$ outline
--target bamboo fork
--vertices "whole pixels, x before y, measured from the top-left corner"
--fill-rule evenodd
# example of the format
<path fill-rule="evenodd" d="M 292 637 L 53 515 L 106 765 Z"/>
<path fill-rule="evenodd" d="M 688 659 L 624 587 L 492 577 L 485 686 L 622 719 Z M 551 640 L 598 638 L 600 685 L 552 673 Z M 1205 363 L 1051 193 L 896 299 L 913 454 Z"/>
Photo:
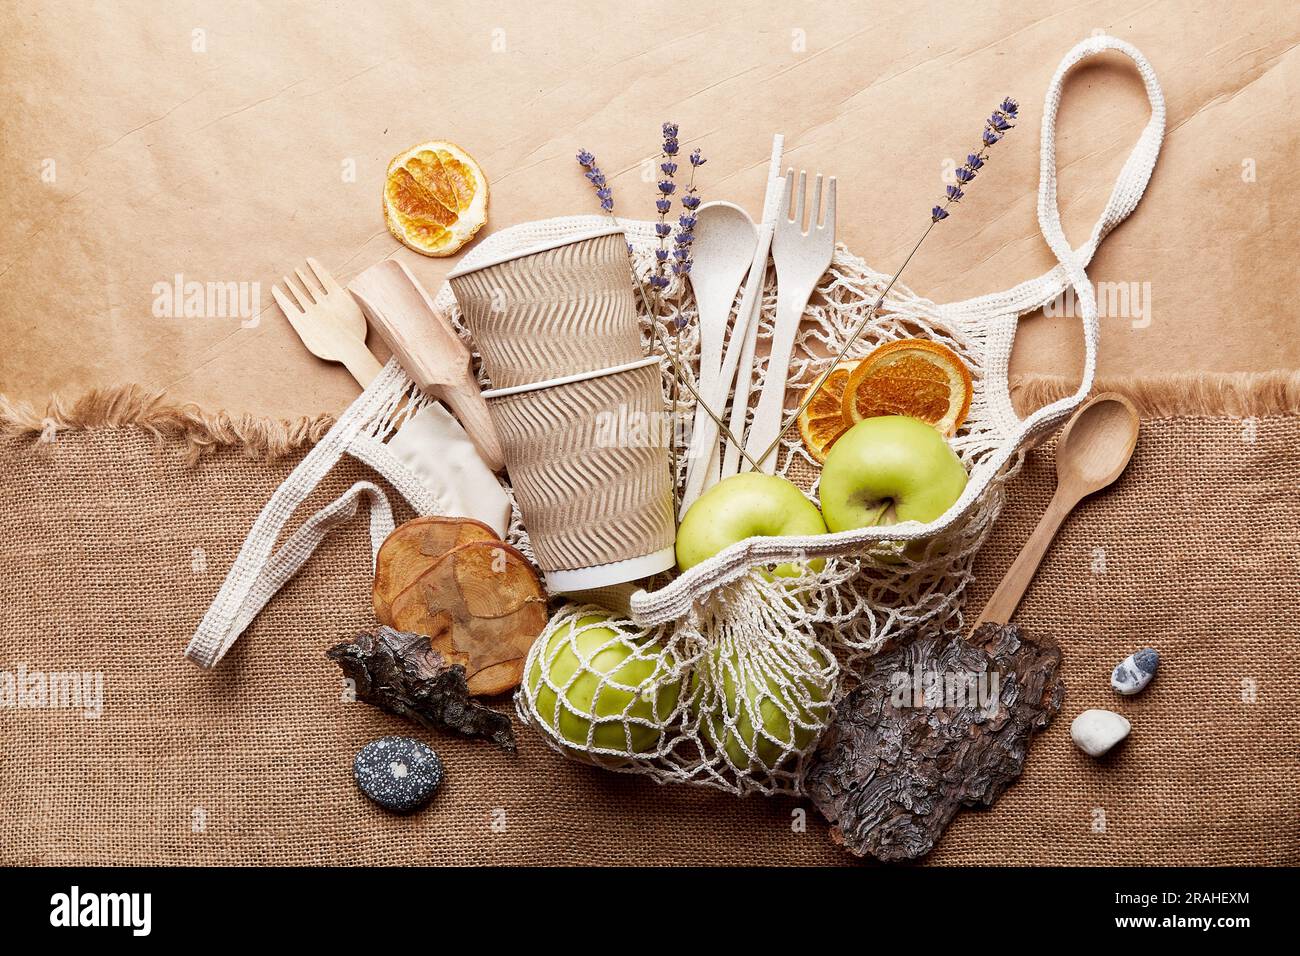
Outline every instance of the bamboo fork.
<path fill-rule="evenodd" d="M 768 474 L 775 472 L 777 448 L 783 432 L 784 400 L 792 353 L 805 308 L 819 281 L 831 264 L 834 252 L 836 228 L 836 177 L 828 177 L 825 206 L 822 210 L 823 176 L 817 173 L 807 230 L 804 225 L 807 172 L 801 170 L 796 184 L 794 170 L 788 168 L 777 214 L 772 241 L 772 252 L 778 280 L 778 298 L 768 368 L 763 387 L 750 427 L 745 436 L 745 450 L 757 461 L 759 469 Z"/>
<path fill-rule="evenodd" d="M 286 275 L 282 280 L 286 293 L 277 286 L 272 287 L 272 296 L 310 353 L 326 361 L 342 363 L 364 390 L 383 367 L 365 346 L 367 323 L 359 305 L 316 260 L 309 257 L 306 261 L 316 281 L 311 283 L 301 268 L 293 270 L 301 289 Z"/>

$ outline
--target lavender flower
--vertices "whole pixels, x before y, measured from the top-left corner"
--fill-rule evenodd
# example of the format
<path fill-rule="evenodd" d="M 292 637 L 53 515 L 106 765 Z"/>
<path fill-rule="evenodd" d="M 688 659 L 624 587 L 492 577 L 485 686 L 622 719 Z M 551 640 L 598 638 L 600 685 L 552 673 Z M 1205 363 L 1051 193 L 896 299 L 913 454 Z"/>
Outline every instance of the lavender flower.
<path fill-rule="evenodd" d="M 977 173 L 985 164 L 988 149 L 999 141 L 1015 124 L 1018 113 L 1018 104 L 1014 99 L 1007 97 L 986 121 L 981 140 L 983 145 L 979 151 L 968 155 L 965 164 L 957 169 L 954 174 L 957 183 L 946 186 L 946 201 L 941 205 L 933 206 L 931 213 L 931 223 L 938 223 L 949 216 L 948 207 L 953 203 L 959 202 L 965 195 L 964 188 L 976 178 Z"/>
<path fill-rule="evenodd" d="M 700 204 L 700 200 L 695 183 L 695 171 L 707 162 L 697 147 L 690 155 L 691 177 L 685 192 L 680 199 L 685 212 L 678 217 L 678 229 L 674 240 L 673 259 L 671 266 L 673 273 L 683 279 L 690 275 L 693 262 L 691 247 L 694 241 L 694 230 L 698 221 L 694 212 Z M 679 304 L 674 324 L 678 333 L 686 327 L 686 320 L 681 310 Z"/>
<path fill-rule="evenodd" d="M 650 280 L 651 286 L 659 296 L 671 282 L 665 273 L 669 260 L 667 241 L 673 230 L 667 219 L 672 207 L 671 197 L 677 190 L 674 178 L 679 166 L 673 158 L 680 151 L 677 139 L 679 128 L 675 123 L 663 123 L 661 129 L 663 138 L 659 171 L 664 177 L 655 184 L 660 197 L 655 201 L 659 220 L 654 227 L 660 245 L 655 254 L 655 264 Z"/>
<path fill-rule="evenodd" d="M 690 248 L 694 240 L 694 230 L 698 221 L 694 211 L 700 203 L 694 179 L 695 170 L 705 162 L 696 149 L 691 155 L 692 175 L 685 194 L 681 198 L 682 205 L 687 211 L 678 217 L 678 228 L 674 241 L 674 255 L 673 272 L 680 276 L 689 275 L 692 263 Z"/>
<path fill-rule="evenodd" d="M 577 162 L 587 170 L 585 176 L 592 185 L 603 211 L 612 214 L 613 206 L 613 194 L 602 171 L 597 165 L 595 156 L 590 152 L 584 149 L 580 149 L 576 156 Z"/>
<path fill-rule="evenodd" d="M 679 129 L 677 124 L 673 123 L 665 123 L 662 125 L 663 143 L 663 152 L 666 156 L 670 157 L 677 156 L 679 149 L 677 138 Z"/>

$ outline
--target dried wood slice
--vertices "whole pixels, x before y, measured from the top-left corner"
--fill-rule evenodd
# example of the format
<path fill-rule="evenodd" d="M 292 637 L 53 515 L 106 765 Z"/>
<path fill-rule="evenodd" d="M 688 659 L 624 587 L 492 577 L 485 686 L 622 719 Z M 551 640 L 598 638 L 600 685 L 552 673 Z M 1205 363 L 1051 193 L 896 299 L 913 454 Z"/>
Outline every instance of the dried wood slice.
<path fill-rule="evenodd" d="M 521 683 L 526 652 L 547 623 L 546 595 L 535 573 L 523 555 L 500 541 L 474 541 L 452 550 L 393 599 L 391 610 L 393 626 L 401 630 L 429 636 L 431 646 L 452 662 L 464 665 L 470 694 L 489 695 L 506 692 Z"/>
<path fill-rule="evenodd" d="M 385 540 L 377 555 L 373 596 L 374 612 L 379 623 L 391 626 L 391 605 L 394 598 L 452 550 L 473 541 L 497 541 L 496 532 L 485 524 L 471 518 L 426 516 L 410 520 L 397 527 Z"/>

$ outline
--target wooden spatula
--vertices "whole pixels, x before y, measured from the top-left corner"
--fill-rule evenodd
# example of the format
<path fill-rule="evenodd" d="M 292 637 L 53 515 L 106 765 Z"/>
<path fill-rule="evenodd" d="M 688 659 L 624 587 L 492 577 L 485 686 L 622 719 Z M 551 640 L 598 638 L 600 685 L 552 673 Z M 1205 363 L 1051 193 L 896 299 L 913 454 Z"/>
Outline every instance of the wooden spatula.
<path fill-rule="evenodd" d="M 1139 432 L 1139 419 L 1135 408 L 1127 398 L 1112 392 L 1094 397 L 1076 411 L 1060 435 L 1056 449 L 1057 489 L 1042 518 L 983 610 L 974 628 L 988 622 L 1004 624 L 1009 622 L 1064 519 L 1083 498 L 1110 485 L 1123 472 L 1133 453 Z"/>
<path fill-rule="evenodd" d="M 431 298 L 405 266 L 396 260 L 385 260 L 361 272 L 347 285 L 368 318 L 411 378 L 425 393 L 446 403 L 459 420 L 486 464 L 495 472 L 504 466 L 504 458 L 500 441 L 477 382 L 471 372 L 471 355 L 454 331 L 447 317 L 435 309 Z"/>

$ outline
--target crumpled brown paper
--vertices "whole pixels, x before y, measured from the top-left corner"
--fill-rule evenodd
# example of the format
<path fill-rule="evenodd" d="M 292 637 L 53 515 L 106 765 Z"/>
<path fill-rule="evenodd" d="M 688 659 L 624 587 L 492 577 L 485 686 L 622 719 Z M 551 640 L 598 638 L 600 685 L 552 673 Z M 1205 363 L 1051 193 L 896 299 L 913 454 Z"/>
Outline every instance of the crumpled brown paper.
<path fill-rule="evenodd" d="M 984 117 L 1005 94 L 1022 101 L 1021 123 L 905 274 L 905 283 L 939 302 L 1003 289 L 1053 266 L 1034 217 L 1042 95 L 1061 57 L 1078 40 L 1100 29 L 1135 43 L 1154 65 L 1169 103 L 1168 139 L 1147 194 L 1134 216 L 1103 244 L 1089 275 L 1130 290 L 1127 314 L 1102 318 L 1101 375 L 1300 367 L 1294 328 L 1294 227 L 1300 203 L 1290 173 L 1297 146 L 1300 10 L 1284 0 L 1234 5 L 1230 17 L 1181 0 L 1139 6 L 1113 1 L 1045 14 L 1034 4 L 991 9 L 953 2 L 896 10 L 850 3 L 741 5 L 457 4 L 172 3 L 58 4 L 21 0 L 0 10 L 0 88 L 5 104 L 0 232 L 0 391 L 21 399 L 135 380 L 209 406 L 281 416 L 340 410 L 358 391 L 344 369 L 309 357 L 270 299 L 270 285 L 311 254 L 344 281 L 382 257 L 400 256 L 433 291 L 456 260 L 428 260 L 400 247 L 384 229 L 380 182 L 390 156 L 421 139 L 449 138 L 472 152 L 492 179 L 489 228 L 596 208 L 572 158 L 579 146 L 593 150 L 612 179 L 619 213 L 649 216 L 659 122 L 678 121 L 685 148 L 702 147 L 701 193 L 759 210 L 772 132 L 785 133 L 787 162 L 838 175 L 840 239 L 879 270 L 892 271 L 920 230 L 949 170 L 976 142 Z M 1148 113 L 1139 78 L 1119 60 L 1080 68 L 1067 86 L 1058 143 L 1066 233 L 1083 241 Z M 1041 316 L 1026 320 L 1012 372 L 1077 373 L 1083 354 L 1073 319 Z"/>

